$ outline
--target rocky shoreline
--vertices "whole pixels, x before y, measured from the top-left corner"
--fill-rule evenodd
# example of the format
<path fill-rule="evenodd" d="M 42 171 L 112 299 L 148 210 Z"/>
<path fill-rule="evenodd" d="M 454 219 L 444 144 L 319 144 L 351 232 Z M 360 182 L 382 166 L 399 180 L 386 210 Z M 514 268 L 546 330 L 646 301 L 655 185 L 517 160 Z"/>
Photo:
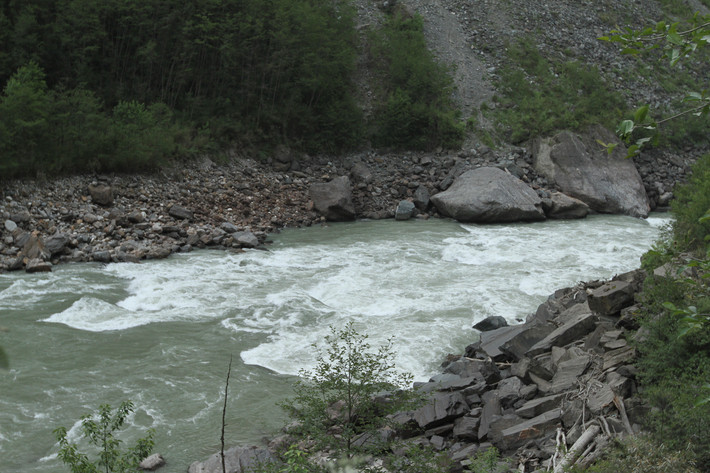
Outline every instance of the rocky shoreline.
<path fill-rule="evenodd" d="M 571 465 L 589 466 L 612 440 L 639 433 L 647 408 L 638 396 L 634 360 L 636 353 L 631 341 L 644 337 L 636 319 L 639 308 L 635 300 L 646 274 L 641 269 L 616 276 L 610 281 L 593 281 L 558 290 L 520 325 L 509 326 L 498 317 L 491 317 L 473 327 L 481 332 L 480 340 L 468 346 L 462 355 L 450 355 L 442 365 L 442 371 L 425 383 L 415 383 L 414 387 L 426 395 L 423 406 L 414 411 L 401 412 L 393 417 L 395 428 L 386 427 L 378 433 L 379 438 L 400 441 L 407 445 L 422 445 L 447 454 L 453 463 L 451 471 L 466 472 L 473 456 L 494 446 L 501 452 L 508 465 L 521 472 L 563 471 Z M 244 472 L 256 464 L 275 460 L 276 450 L 297 440 L 285 434 L 271 440 L 268 447 L 244 446 L 231 448 L 225 452 L 228 472 Z M 188 473 L 211 473 L 221 471 L 221 456 L 216 454 L 203 462 L 193 462 Z M 367 442 L 373 440 L 366 437 L 354 442 Z"/>
<path fill-rule="evenodd" d="M 213 248 L 232 251 L 261 246 L 270 234 L 289 227 L 300 227 L 323 223 L 333 218 L 314 201 L 313 186 L 347 176 L 352 208 L 347 218 L 393 218 L 400 201 L 416 204 L 410 209 L 418 219 L 451 214 L 430 204 L 430 197 L 449 189 L 455 180 L 465 172 L 485 167 L 499 168 L 535 192 L 544 206 L 553 206 L 552 196 L 560 190 L 560 183 L 539 171 L 537 151 L 514 147 L 495 151 L 481 145 L 457 152 L 381 154 L 372 151 L 344 157 L 302 157 L 283 149 L 264 162 L 232 155 L 225 164 L 216 164 L 207 157 L 198 162 L 177 163 L 152 175 L 91 175 L 4 182 L 0 199 L 0 272 L 17 270 L 50 271 L 53 265 L 69 262 L 134 262 L 165 257 L 197 248 Z M 694 159 L 672 155 L 648 156 L 639 159 L 636 165 L 651 209 L 668 205 L 674 183 L 683 180 Z"/>

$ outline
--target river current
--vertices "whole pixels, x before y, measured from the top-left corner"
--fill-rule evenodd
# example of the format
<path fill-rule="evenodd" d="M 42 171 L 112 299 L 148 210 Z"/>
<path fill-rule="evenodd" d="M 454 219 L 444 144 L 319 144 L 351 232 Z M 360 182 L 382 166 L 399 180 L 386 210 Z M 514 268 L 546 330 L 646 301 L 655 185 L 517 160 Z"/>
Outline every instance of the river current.
<path fill-rule="evenodd" d="M 640 255 L 648 250 L 670 218 L 656 213 L 645 221 L 621 216 L 593 216 L 584 220 L 500 225 L 466 225 L 447 220 L 362 222 L 289 230 L 273 236 L 267 251 L 252 250 L 242 253 L 199 251 L 141 264 L 73 264 L 56 267 L 51 274 L 0 274 L 0 327 L 0 343 L 10 358 L 10 371 L 0 370 L 0 471 L 5 473 L 68 472 L 56 457 L 57 447 L 52 431 L 59 426 L 67 427 L 71 441 L 80 441 L 80 418 L 105 403 L 115 406 L 128 398 L 137 405 L 122 438 L 128 443 L 151 427 L 156 430 L 156 449 L 169 461 L 162 473 L 184 472 L 193 460 L 202 460 L 219 449 L 224 383 L 230 355 L 234 357 L 227 416 L 226 443 L 255 442 L 279 429 L 286 419 L 276 404 L 288 396 L 295 375 L 315 365 L 312 344 L 320 344 L 331 326 L 340 328 L 349 320 L 376 346 L 393 335 L 399 367 L 423 381 L 434 374 L 446 353 L 459 353 L 477 338 L 470 325 L 490 315 L 502 315 L 512 323 L 525 319 L 554 290 L 585 280 L 608 277 L 638 267 Z"/>

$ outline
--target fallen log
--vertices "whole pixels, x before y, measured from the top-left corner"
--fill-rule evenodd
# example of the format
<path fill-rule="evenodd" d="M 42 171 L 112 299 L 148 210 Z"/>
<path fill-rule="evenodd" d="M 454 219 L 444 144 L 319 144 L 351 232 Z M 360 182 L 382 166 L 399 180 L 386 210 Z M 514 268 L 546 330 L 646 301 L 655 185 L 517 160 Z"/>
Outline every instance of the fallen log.
<path fill-rule="evenodd" d="M 572 446 L 567 453 L 555 467 L 554 469 L 554 473 L 563 473 L 565 469 L 573 464 L 577 458 L 585 449 L 597 436 L 601 430 L 597 424 L 593 424 L 586 430 Z"/>

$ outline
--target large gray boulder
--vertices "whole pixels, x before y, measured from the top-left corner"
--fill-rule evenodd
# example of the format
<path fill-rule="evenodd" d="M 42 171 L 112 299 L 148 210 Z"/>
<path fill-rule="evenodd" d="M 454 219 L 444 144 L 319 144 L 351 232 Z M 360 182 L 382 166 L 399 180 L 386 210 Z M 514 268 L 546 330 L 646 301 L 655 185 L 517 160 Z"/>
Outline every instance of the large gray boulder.
<path fill-rule="evenodd" d="M 538 173 L 545 176 L 550 184 L 559 188 L 562 192 L 587 204 L 592 210 L 602 213 L 617 213 L 646 218 L 650 210 L 649 203 L 642 180 L 632 160 L 625 158 L 626 151 L 614 134 L 600 126 L 596 126 L 581 135 L 568 131 L 563 131 L 551 138 L 535 140 L 533 147 L 534 167 Z M 619 143 L 613 153 L 609 154 L 598 141 L 606 143 Z"/>
<path fill-rule="evenodd" d="M 462 222 L 480 222 L 485 223 L 544 220 L 545 216 L 542 207 L 542 201 L 534 191 L 520 180 L 500 169 L 491 167 L 483 167 L 462 173 L 447 190 L 431 197 L 432 202 L 440 213 Z"/>
<path fill-rule="evenodd" d="M 356 217 L 352 197 L 352 190 L 350 181 L 347 176 L 342 176 L 332 180 L 327 183 L 319 183 L 313 184 L 310 188 L 310 196 L 313 201 L 315 209 L 328 220 L 333 221 L 341 221 L 352 220 Z"/>

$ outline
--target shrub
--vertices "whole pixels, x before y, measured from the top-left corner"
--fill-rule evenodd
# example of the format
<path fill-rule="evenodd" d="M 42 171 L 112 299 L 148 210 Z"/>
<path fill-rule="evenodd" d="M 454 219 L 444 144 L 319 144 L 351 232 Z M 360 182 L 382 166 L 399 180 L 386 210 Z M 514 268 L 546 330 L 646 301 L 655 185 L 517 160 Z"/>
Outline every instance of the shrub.
<path fill-rule="evenodd" d="M 325 338 L 326 348 L 318 351 L 316 366 L 313 371 L 301 371 L 302 380 L 296 382 L 294 398 L 284 403 L 283 407 L 299 424 L 297 433 L 313 441 L 318 449 L 332 449 L 338 457 L 351 457 L 357 453 L 377 451 L 383 446 L 378 430 L 391 422 L 386 415 L 414 406 L 416 399 L 412 390 L 403 390 L 411 381 L 411 376 L 397 372 L 392 360 L 394 354 L 391 340 L 374 351 L 366 340 L 368 336 L 357 333 L 352 323 L 348 323 L 342 330 L 331 329 L 331 334 Z"/>
<path fill-rule="evenodd" d="M 576 61 L 564 62 L 554 62 L 545 58 L 535 46 L 535 41 L 529 38 L 524 38 L 516 43 L 508 45 L 507 52 L 511 65 L 501 70 L 499 88 L 501 94 L 498 98 L 500 104 L 494 114 L 498 122 L 506 125 L 509 131 L 509 139 L 515 144 L 537 136 L 549 134 L 562 129 L 580 129 L 589 125 L 599 123 L 611 127 L 616 124 L 626 107 L 621 95 L 611 90 L 595 69 Z"/>
<path fill-rule="evenodd" d="M 72 473 L 124 473 L 138 471 L 138 464 L 145 458 L 150 455 L 154 445 L 153 437 L 154 433 L 152 429 L 148 431 L 147 437 L 139 439 L 133 447 L 122 452 L 120 445 L 120 440 L 115 437 L 116 432 L 121 429 L 127 417 L 134 409 L 133 403 L 125 400 L 114 412 L 109 405 L 101 405 L 97 414 L 84 416 L 82 422 L 82 431 L 84 436 L 98 451 L 96 460 L 90 459 L 88 454 L 80 453 L 77 445 L 69 442 L 67 438 L 67 430 L 63 427 L 57 428 L 54 432 L 60 447 L 58 455 L 65 465 L 69 466 Z"/>
<path fill-rule="evenodd" d="M 710 153 L 701 157 L 694 165 L 688 183 L 679 186 L 674 190 L 675 197 L 671 204 L 671 208 L 676 219 L 674 230 L 674 237 L 676 242 L 683 247 L 692 250 L 704 249 L 708 243 L 707 239 L 710 234 L 710 220 L 700 220 L 710 209 Z"/>
<path fill-rule="evenodd" d="M 671 472 L 678 473 L 700 473 L 695 467 L 687 450 L 673 450 L 647 436 L 640 436 L 628 438 L 615 444 L 606 455 L 604 459 L 595 464 L 586 471 L 590 473 L 667 473 Z"/>
<path fill-rule="evenodd" d="M 460 146 L 464 135 L 465 127 L 452 100 L 453 84 L 449 69 L 437 62 L 427 47 L 424 35 L 422 18 L 417 15 L 411 16 L 396 8 L 381 30 L 372 34 L 370 40 L 372 45 L 373 69 L 379 80 L 380 88 L 377 93 L 381 106 L 374 110 L 372 139 L 375 145 L 396 148 L 432 149 L 438 146 L 453 148 Z"/>

